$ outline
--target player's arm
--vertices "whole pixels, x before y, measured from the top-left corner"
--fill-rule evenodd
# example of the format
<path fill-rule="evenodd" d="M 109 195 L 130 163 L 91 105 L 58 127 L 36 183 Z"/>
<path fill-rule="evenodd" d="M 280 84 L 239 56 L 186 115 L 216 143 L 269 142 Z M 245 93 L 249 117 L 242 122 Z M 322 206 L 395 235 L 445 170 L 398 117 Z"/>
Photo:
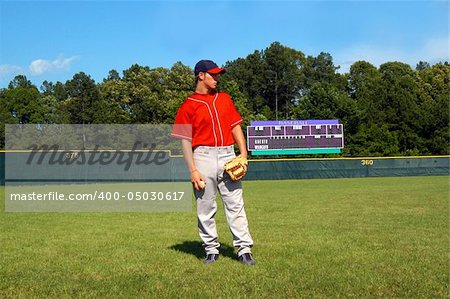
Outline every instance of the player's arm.
<path fill-rule="evenodd" d="M 200 190 L 201 189 L 199 185 L 198 185 L 200 181 L 205 181 L 204 177 L 199 172 L 196 168 L 194 161 L 192 149 L 192 142 L 188 140 L 184 139 L 181 140 L 182 146 L 182 150 L 185 162 L 189 171 L 190 171 L 191 175 L 191 180 L 196 190 Z"/>
<path fill-rule="evenodd" d="M 240 156 L 246 159 L 248 158 L 248 156 L 245 138 L 241 127 L 240 125 L 237 125 L 232 128 L 232 134 L 235 141 L 238 146 L 240 152 Z"/>

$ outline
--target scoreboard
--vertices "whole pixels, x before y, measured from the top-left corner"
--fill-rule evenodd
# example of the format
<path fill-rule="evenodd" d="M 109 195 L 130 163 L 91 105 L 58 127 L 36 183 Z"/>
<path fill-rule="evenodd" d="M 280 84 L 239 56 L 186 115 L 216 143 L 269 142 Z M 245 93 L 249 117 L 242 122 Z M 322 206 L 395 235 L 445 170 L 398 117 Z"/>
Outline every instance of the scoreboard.
<path fill-rule="evenodd" d="M 343 125 L 336 119 L 331 120 L 293 120 L 271 121 L 257 121 L 251 122 L 251 125 L 247 127 L 247 146 L 252 155 L 269 155 L 304 154 L 327 154 L 340 153 L 344 146 Z"/>

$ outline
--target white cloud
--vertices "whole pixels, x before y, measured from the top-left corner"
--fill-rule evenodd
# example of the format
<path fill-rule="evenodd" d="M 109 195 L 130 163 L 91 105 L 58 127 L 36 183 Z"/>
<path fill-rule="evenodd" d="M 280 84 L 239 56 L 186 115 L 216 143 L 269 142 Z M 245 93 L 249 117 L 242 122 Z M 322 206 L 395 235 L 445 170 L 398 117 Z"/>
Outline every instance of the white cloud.
<path fill-rule="evenodd" d="M 0 65 L 0 79 L 8 78 L 9 77 L 14 76 L 22 72 L 23 72 L 23 70 L 20 66 L 12 65 L 8 65 L 4 64 L 6 65 Z"/>
<path fill-rule="evenodd" d="M 59 56 L 59 57 L 53 60 L 38 59 L 31 62 L 29 69 L 32 75 L 40 75 L 54 71 L 59 70 L 69 70 L 72 63 L 78 58 L 77 56 L 73 56 L 68 58 L 64 58 L 63 56 Z"/>
<path fill-rule="evenodd" d="M 361 60 L 367 61 L 377 67 L 386 62 L 395 61 L 403 62 L 409 64 L 414 68 L 419 61 L 425 61 L 433 64 L 442 61 L 450 61 L 449 46 L 449 38 L 436 38 L 427 40 L 420 48 L 413 50 L 396 48 L 391 48 L 387 46 L 379 45 L 356 45 L 335 54 L 334 60 L 336 65 L 341 65 L 339 72 L 344 73 L 349 71 L 351 65 L 355 62 Z"/>
<path fill-rule="evenodd" d="M 50 62 L 46 60 L 40 59 L 36 59 L 38 60 L 34 60 L 30 65 L 29 68 L 32 74 L 36 75 L 40 75 L 47 72 L 51 69 L 52 66 Z"/>

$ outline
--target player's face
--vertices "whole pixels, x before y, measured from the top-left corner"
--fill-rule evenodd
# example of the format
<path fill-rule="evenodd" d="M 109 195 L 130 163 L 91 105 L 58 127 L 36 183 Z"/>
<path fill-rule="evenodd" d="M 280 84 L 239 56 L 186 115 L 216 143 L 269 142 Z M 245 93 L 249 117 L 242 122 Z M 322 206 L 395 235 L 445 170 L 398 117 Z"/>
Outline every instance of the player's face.
<path fill-rule="evenodd" d="M 218 75 L 210 74 L 206 72 L 205 74 L 204 72 L 204 83 L 208 88 L 212 89 L 216 89 L 217 84 L 219 81 Z"/>

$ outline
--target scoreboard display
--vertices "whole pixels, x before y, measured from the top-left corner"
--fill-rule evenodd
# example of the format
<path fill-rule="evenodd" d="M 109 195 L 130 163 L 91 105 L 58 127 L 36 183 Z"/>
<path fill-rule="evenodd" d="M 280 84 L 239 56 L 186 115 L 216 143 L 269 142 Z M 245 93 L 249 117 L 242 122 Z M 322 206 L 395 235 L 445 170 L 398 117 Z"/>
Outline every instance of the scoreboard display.
<path fill-rule="evenodd" d="M 344 146 L 343 125 L 336 119 L 334 120 L 293 120 L 271 121 L 257 121 L 251 122 L 251 125 L 247 127 L 247 146 L 252 155 L 274 155 L 297 154 L 325 154 L 340 153 Z"/>

